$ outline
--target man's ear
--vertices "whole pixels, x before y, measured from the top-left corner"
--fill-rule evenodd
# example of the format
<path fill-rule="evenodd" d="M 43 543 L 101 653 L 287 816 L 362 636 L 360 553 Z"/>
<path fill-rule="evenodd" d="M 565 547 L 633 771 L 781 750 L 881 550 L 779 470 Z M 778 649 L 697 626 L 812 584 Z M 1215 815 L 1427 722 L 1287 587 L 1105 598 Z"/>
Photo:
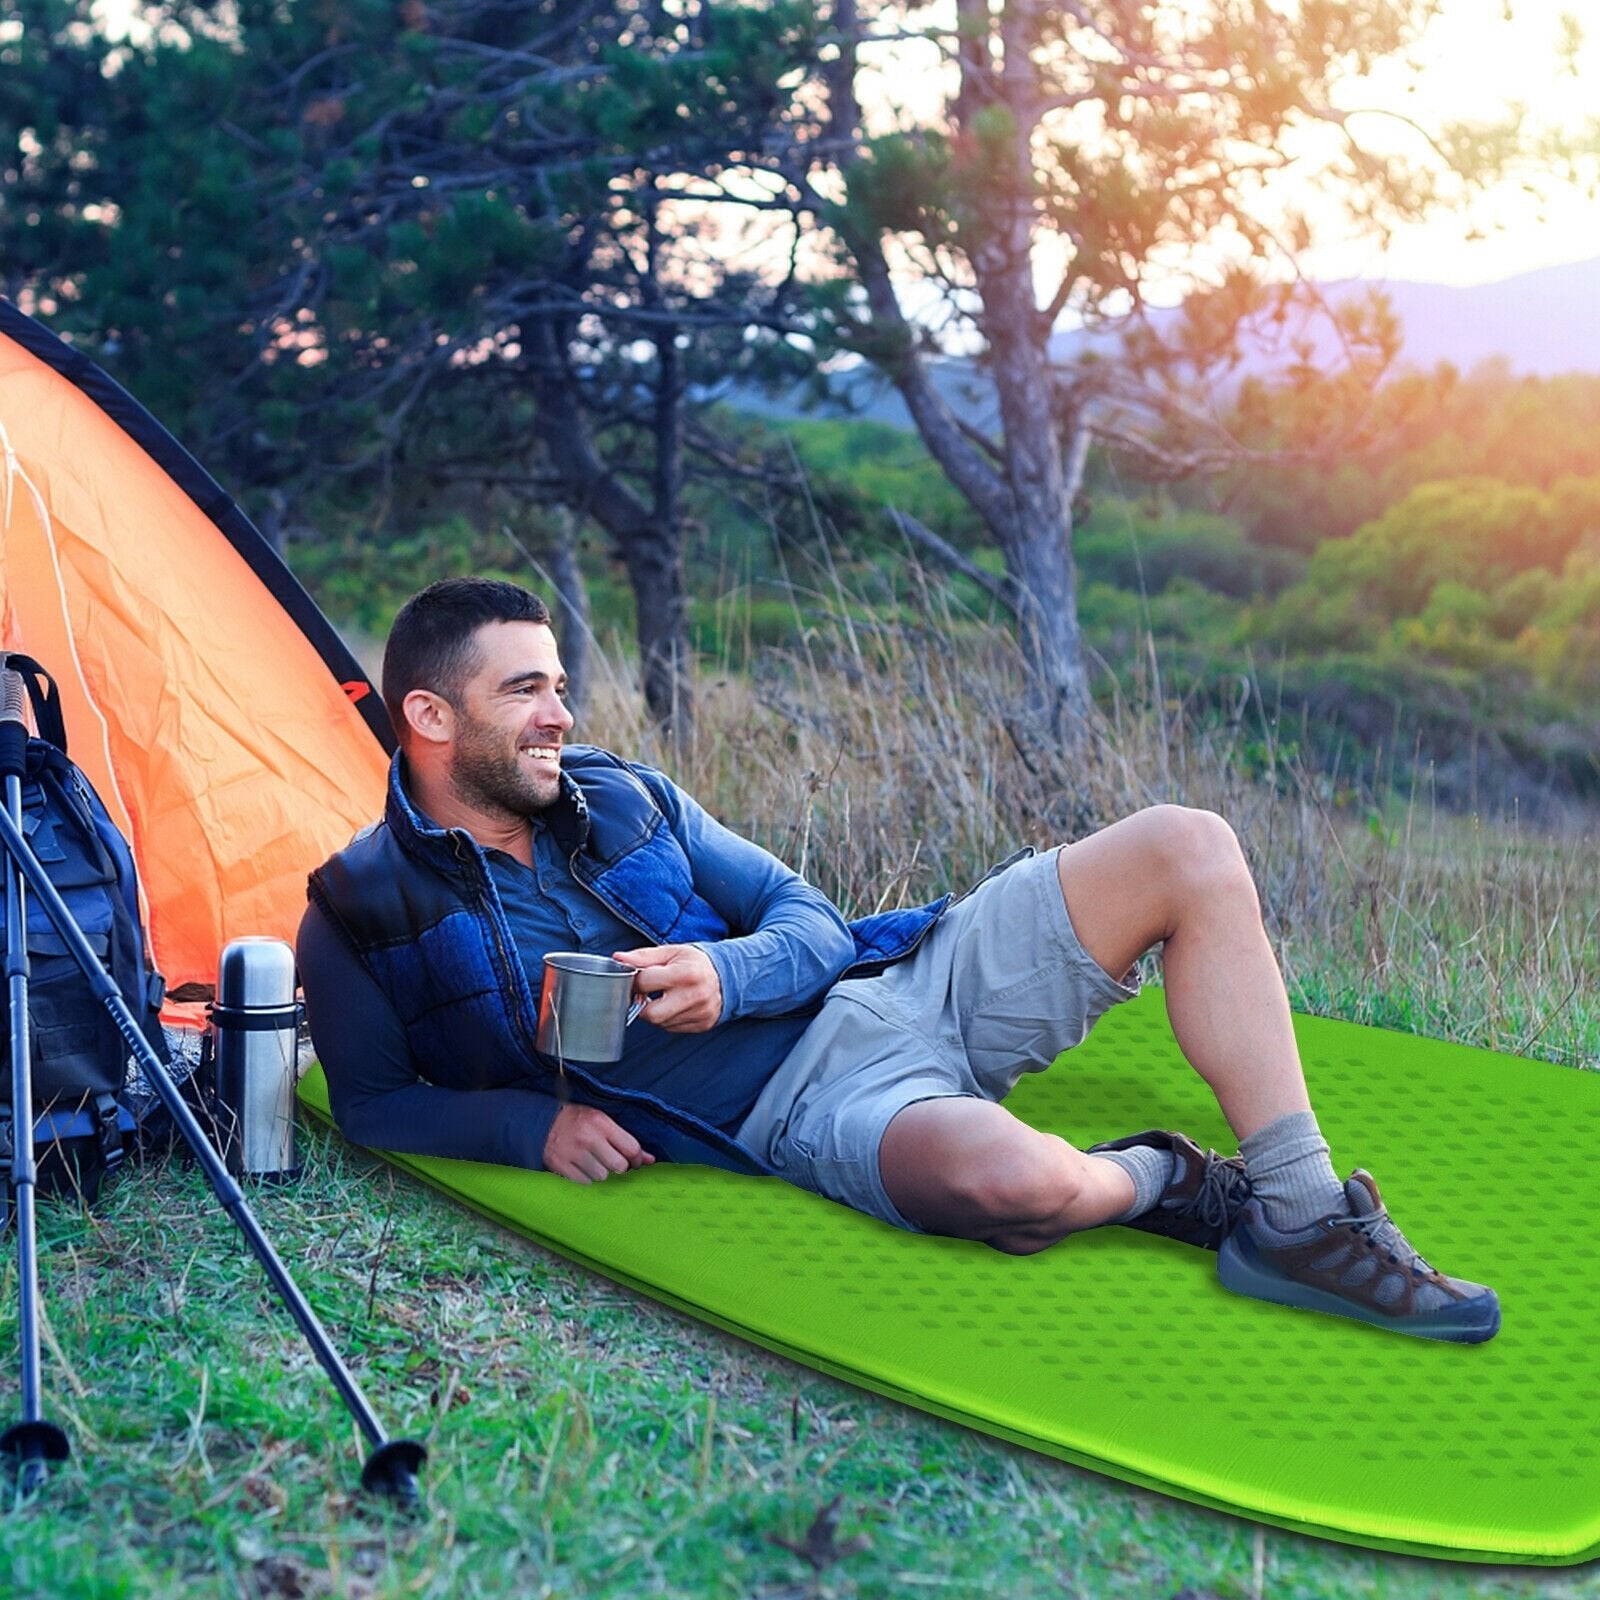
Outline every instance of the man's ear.
<path fill-rule="evenodd" d="M 419 688 L 408 692 L 402 703 L 402 711 L 409 730 L 415 737 L 436 745 L 448 744 L 454 736 L 454 709 L 444 697 L 432 691 Z"/>

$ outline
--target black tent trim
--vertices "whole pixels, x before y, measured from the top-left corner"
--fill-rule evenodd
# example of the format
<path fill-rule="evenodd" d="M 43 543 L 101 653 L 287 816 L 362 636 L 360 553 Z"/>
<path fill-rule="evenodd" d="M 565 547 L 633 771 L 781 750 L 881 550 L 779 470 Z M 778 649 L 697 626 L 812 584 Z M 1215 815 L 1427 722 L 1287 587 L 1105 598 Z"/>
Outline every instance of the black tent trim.
<path fill-rule="evenodd" d="M 156 462 L 227 539 L 309 641 L 384 750 L 392 754 L 396 741 L 381 695 L 322 612 L 240 507 L 159 421 L 104 370 L 5 298 L 0 297 L 0 330 L 68 381 L 103 411 Z"/>

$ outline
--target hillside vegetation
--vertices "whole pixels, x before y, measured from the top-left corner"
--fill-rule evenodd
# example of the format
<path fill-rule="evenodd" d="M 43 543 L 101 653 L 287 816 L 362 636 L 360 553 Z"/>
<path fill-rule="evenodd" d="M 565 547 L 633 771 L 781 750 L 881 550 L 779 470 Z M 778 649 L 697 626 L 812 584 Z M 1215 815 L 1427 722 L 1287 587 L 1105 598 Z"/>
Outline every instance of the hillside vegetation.
<path fill-rule="evenodd" d="M 1166 691 L 1199 719 L 1239 720 L 1242 697 L 1266 695 L 1278 735 L 1326 777 L 1329 795 L 1366 807 L 1421 782 L 1451 808 L 1579 819 L 1600 800 L 1600 472 L 1600 376 L 1518 380 L 1492 366 L 1464 380 L 1449 370 L 1399 377 L 1370 397 L 1348 381 L 1313 378 L 1273 389 L 1251 383 L 1240 393 L 1233 424 L 1242 445 L 1263 457 L 1219 479 L 1168 486 L 1140 485 L 1115 458 L 1093 460 L 1074 538 L 1085 636 L 1099 659 L 1102 704 L 1134 661 L 1152 651 Z M 838 422 L 791 425 L 794 449 L 819 480 L 854 495 L 845 547 L 870 543 L 871 506 L 893 505 L 941 531 L 994 572 L 999 563 L 975 544 L 948 488 L 920 466 L 914 441 L 885 429 Z M 891 519 L 878 518 L 885 550 L 895 543 Z"/>
<path fill-rule="evenodd" d="M 1074 537 L 1081 613 L 1101 708 L 1114 708 L 1128 673 L 1153 674 L 1170 709 L 1201 726 L 1236 727 L 1253 717 L 1318 776 L 1328 803 L 1366 815 L 1421 787 L 1448 808 L 1582 824 L 1600 804 L 1600 492 L 1600 376 L 1516 380 L 1492 366 L 1465 379 L 1447 371 L 1392 380 L 1370 401 L 1348 384 L 1311 378 L 1275 389 L 1246 385 L 1234 420 L 1239 439 L 1264 458 L 1223 478 L 1166 486 L 1139 484 L 1114 457 L 1093 457 Z M 803 642 L 814 623 L 817 571 L 848 614 L 874 628 L 913 617 L 928 586 L 949 598 L 952 638 L 990 649 L 971 629 L 998 619 L 995 601 L 971 579 L 918 561 L 897 514 L 933 529 L 979 569 L 998 575 L 1002 561 L 914 435 L 877 423 L 845 419 L 760 420 L 730 416 L 748 488 L 693 493 L 689 569 L 691 630 L 705 674 L 763 673 L 763 652 Z M 379 547 L 359 530 L 289 547 L 300 573 L 339 622 L 379 637 L 405 593 L 445 572 L 498 571 L 551 588 L 529 553 L 572 535 L 563 513 L 419 499 L 395 538 Z M 632 631 L 632 599 L 620 565 L 599 542 L 577 541 L 597 637 L 618 640 Z M 1349 448 L 1289 463 L 1284 456 L 1336 437 Z"/>

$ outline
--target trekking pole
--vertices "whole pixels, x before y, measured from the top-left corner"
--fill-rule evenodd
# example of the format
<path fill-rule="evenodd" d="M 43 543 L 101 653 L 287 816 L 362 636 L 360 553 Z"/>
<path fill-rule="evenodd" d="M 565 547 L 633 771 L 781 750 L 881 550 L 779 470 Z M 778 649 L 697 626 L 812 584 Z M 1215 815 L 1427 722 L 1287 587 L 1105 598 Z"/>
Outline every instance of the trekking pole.
<path fill-rule="evenodd" d="M 426 1459 L 426 1448 L 414 1440 L 388 1438 L 307 1301 L 248 1208 L 243 1193 L 184 1100 L 171 1077 L 143 1035 L 124 998 L 103 967 L 10 816 L 0 813 L 0 840 L 53 924 L 193 1151 L 225 1209 L 246 1238 L 266 1274 L 373 1448 L 362 1470 L 361 1483 L 369 1491 L 386 1495 L 408 1508 L 418 1501 L 415 1473 Z"/>
<path fill-rule="evenodd" d="M 40 1324 L 35 1207 L 36 1169 L 33 1134 L 31 1044 L 28 1009 L 29 968 L 25 925 L 26 901 L 21 871 L 8 857 L 5 864 L 6 970 L 10 1028 L 11 1140 L 10 1184 L 16 1219 L 19 1296 L 22 1419 L 0 1434 L 0 1452 L 17 1460 L 17 1487 L 24 1498 L 32 1496 L 47 1478 L 50 1464 L 69 1458 L 70 1446 L 64 1431 L 43 1419 L 41 1405 Z M 27 727 L 24 719 L 22 678 L 10 670 L 4 672 L 4 700 L 0 715 L 0 772 L 4 779 L 5 822 L 20 835 L 22 815 L 21 783 L 26 761 Z"/>

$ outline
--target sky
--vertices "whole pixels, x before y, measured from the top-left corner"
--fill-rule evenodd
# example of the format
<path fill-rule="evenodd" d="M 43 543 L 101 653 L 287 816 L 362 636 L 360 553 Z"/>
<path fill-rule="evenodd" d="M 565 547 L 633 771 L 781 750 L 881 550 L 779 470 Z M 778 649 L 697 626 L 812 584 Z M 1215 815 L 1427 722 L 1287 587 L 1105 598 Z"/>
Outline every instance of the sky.
<path fill-rule="evenodd" d="M 1573 128 L 1600 115 L 1600 5 L 1594 0 L 1443 0 L 1442 15 L 1415 51 L 1413 63 L 1387 62 L 1368 84 L 1344 97 L 1347 110 L 1361 103 L 1402 109 L 1426 124 L 1440 119 L 1499 116 L 1513 102 L 1532 108 L 1531 115 Z M 1541 206 L 1513 180 L 1469 217 L 1455 215 L 1403 230 L 1384 252 L 1368 240 L 1341 239 L 1333 229 L 1303 264 L 1317 279 L 1402 279 L 1459 284 L 1491 282 L 1540 267 L 1600 257 L 1600 201 L 1575 194 L 1551 194 Z M 937 103 L 939 79 L 911 54 L 888 62 L 895 96 L 915 102 L 919 79 L 930 108 Z M 1587 18 L 1586 39 L 1574 74 L 1558 74 L 1556 49 L 1563 12 Z M 125 27 L 132 0 L 100 0 L 99 13 L 114 28 Z M 1382 122 L 1374 117 L 1362 130 L 1364 138 L 1379 139 Z M 938 3 L 919 12 L 924 19 L 937 19 Z M 874 92 L 863 84 L 864 101 Z"/>
<path fill-rule="evenodd" d="M 1529 116 L 1572 129 L 1600 113 L 1600 9 L 1589 0 L 1512 0 L 1513 22 L 1505 21 L 1506 0 L 1445 0 L 1444 12 L 1417 53 L 1418 72 L 1390 63 L 1370 81 L 1371 102 L 1413 108 L 1420 120 L 1498 115 L 1512 102 L 1529 107 Z M 1463 284 L 1496 281 L 1533 268 L 1600 257 L 1600 200 L 1574 193 L 1551 193 L 1542 207 L 1513 181 L 1476 209 L 1474 217 L 1451 216 L 1405 230 L 1385 254 L 1368 242 L 1326 242 L 1313 261 L 1314 276 L 1406 279 Z M 1562 12 L 1573 12 L 1588 23 L 1575 75 L 1554 68 Z M 1484 237 L 1467 237 L 1474 221 Z"/>
<path fill-rule="evenodd" d="M 1498 119 L 1515 103 L 1556 127 L 1577 128 L 1600 113 L 1600 6 L 1593 0 L 1508 0 L 1494 0 L 1443 0 L 1442 14 L 1406 60 L 1391 60 L 1362 85 L 1350 85 L 1340 101 L 1342 108 L 1377 107 L 1399 110 L 1426 125 L 1457 119 Z M 1318 247 L 1301 263 L 1311 276 L 1325 281 L 1350 277 L 1466 284 L 1497 281 L 1531 269 L 1600 256 L 1600 201 L 1573 194 L 1551 194 L 1541 208 L 1517 178 L 1468 215 L 1452 214 L 1401 231 L 1386 251 L 1330 222 Z M 925 117 L 940 103 L 941 87 L 930 45 L 912 45 L 899 57 L 881 56 L 883 97 Z M 1591 13 L 1575 76 L 1557 72 L 1563 12 Z M 1392 118 L 1369 117 L 1357 124 L 1364 142 L 1417 140 Z M 863 105 L 871 117 L 874 90 L 863 84 Z M 926 21 L 938 21 L 938 4 L 918 13 Z"/>

